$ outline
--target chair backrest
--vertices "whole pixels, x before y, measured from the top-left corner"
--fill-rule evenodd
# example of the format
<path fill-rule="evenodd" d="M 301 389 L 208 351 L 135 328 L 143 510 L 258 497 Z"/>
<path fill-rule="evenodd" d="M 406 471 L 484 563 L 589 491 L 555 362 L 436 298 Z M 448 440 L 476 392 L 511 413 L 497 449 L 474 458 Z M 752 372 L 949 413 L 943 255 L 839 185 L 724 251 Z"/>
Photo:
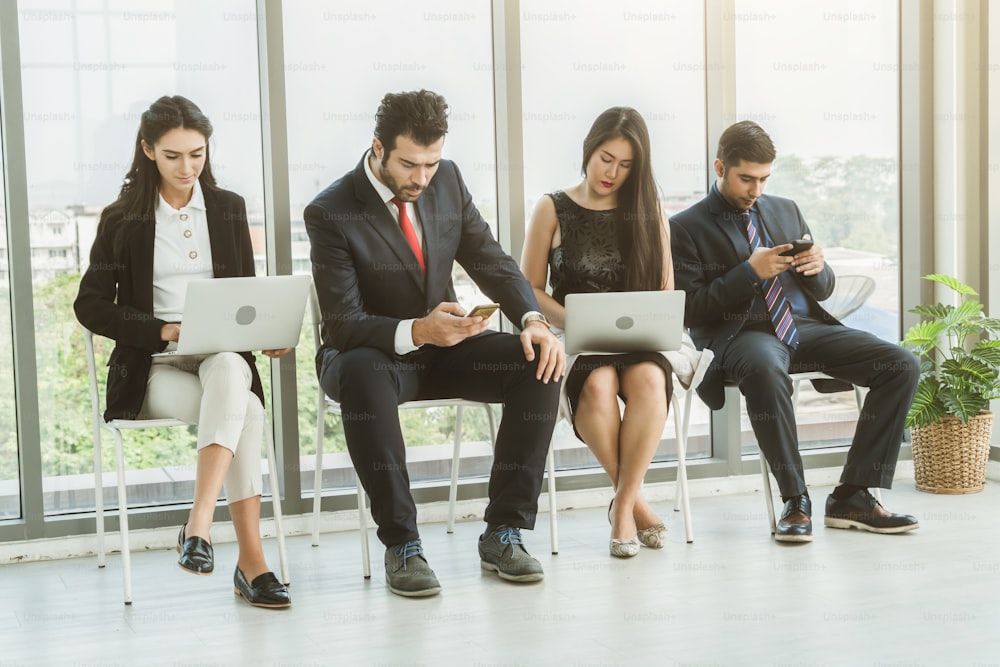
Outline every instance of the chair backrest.
<path fill-rule="evenodd" d="M 830 297 L 821 304 L 834 318 L 843 319 L 860 308 L 864 304 L 874 291 L 876 282 L 870 276 L 849 274 L 847 275 L 837 276 L 834 289 Z"/>

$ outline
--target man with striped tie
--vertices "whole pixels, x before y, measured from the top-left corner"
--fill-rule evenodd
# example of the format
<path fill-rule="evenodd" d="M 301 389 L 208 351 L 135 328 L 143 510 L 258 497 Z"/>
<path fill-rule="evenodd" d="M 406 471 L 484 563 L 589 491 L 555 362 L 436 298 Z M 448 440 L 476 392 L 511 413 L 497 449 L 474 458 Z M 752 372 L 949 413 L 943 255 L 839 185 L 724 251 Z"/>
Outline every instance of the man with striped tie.
<path fill-rule="evenodd" d="M 915 517 L 887 512 L 868 490 L 872 487 L 890 488 L 907 414 L 918 382 L 919 363 L 912 353 L 869 333 L 846 327 L 825 311 L 819 302 L 830 296 L 836 279 L 818 244 L 792 244 L 798 240 L 812 241 L 811 232 L 794 201 L 763 194 L 776 153 L 769 135 L 753 121 L 741 121 L 727 128 L 720 138 L 714 168 L 718 179 L 704 199 L 670 218 L 675 285 L 687 293 L 685 320 L 696 346 L 712 348 L 716 357 L 697 392 L 712 410 L 723 407 L 725 381 L 736 384 L 745 397 L 752 429 L 778 483 L 784 505 L 775 536 L 776 541 L 806 542 L 812 539 L 811 506 L 798 447 L 790 372 L 821 371 L 841 381 L 813 381 L 819 391 L 842 391 L 855 384 L 869 389 L 839 483 L 826 501 L 825 526 L 837 528 L 854 528 L 881 533 L 901 533 L 919 527 Z"/>

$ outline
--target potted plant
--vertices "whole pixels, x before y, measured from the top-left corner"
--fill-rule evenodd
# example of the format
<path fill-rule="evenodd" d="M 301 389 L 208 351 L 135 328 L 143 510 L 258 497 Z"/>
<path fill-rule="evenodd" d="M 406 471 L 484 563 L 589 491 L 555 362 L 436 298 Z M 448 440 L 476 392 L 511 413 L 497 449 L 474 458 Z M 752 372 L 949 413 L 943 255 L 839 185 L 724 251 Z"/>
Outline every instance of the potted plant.
<path fill-rule="evenodd" d="M 921 305 L 910 311 L 926 318 L 907 332 L 904 343 L 921 360 L 921 378 L 905 424 L 911 429 L 916 488 L 922 491 L 941 493 L 973 493 L 984 489 L 994 413 L 989 411 L 989 402 L 1000 397 L 1000 319 L 985 316 L 976 290 L 950 276 L 931 273 L 924 278 L 954 290 L 961 298 L 957 306 L 943 304 Z"/>

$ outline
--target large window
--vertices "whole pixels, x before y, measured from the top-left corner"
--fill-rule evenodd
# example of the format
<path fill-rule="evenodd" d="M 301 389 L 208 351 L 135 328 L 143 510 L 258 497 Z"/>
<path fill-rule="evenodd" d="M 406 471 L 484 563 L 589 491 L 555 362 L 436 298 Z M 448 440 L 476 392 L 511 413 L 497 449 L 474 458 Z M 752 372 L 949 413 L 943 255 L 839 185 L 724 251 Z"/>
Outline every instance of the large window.
<path fill-rule="evenodd" d="M 705 193 L 704 135 L 706 130 L 703 6 L 696 0 L 664 3 L 653 0 L 632 0 L 601 6 L 590 4 L 584 12 L 576 2 L 563 0 L 541 3 L 522 3 L 521 22 L 524 146 L 525 220 L 541 195 L 572 186 L 581 179 L 582 143 L 593 121 L 602 111 L 613 106 L 631 106 L 643 115 L 650 133 L 653 170 L 660 190 L 662 207 L 667 217 L 698 201 Z M 555 443 L 559 467 L 591 466 L 597 463 L 565 422 L 559 424 Z M 689 455 L 709 455 L 708 409 L 699 401 L 693 403 Z M 657 459 L 675 458 L 673 417 L 672 410 Z"/>
<path fill-rule="evenodd" d="M 841 319 L 847 325 L 872 332 L 890 342 L 900 340 L 899 276 L 898 123 L 898 13 L 896 0 L 842 0 L 804 3 L 791 0 L 737 0 L 734 13 L 725 19 L 735 21 L 737 118 L 756 120 L 770 133 L 779 154 L 766 192 L 795 199 L 837 276 L 839 290 L 870 283 L 874 291 Z M 853 393 L 817 394 L 803 383 L 798 412 L 800 440 L 822 445 L 851 437 L 857 415 Z M 842 294 L 824 304 L 832 311 L 844 308 Z"/>
<path fill-rule="evenodd" d="M 310 0 L 284 3 L 285 57 L 293 266 L 296 273 L 312 273 L 302 212 L 306 206 L 322 189 L 354 168 L 372 141 L 375 112 L 384 94 L 424 88 L 442 94 L 450 105 L 449 126 L 443 156 L 457 163 L 480 212 L 496 231 L 496 197 L 491 6 L 487 0 L 441 0 L 408 4 L 383 0 L 357 5 Z M 409 454 L 412 480 L 441 479 L 450 473 L 440 462 L 450 460 L 452 435 L 455 424 L 453 408 L 402 412 L 401 417 L 408 446 L 425 445 Z M 297 351 L 300 446 L 304 493 L 311 496 L 315 448 L 317 382 L 312 337 L 304 335 Z M 339 418 L 329 416 L 324 441 L 324 487 L 353 486 L 354 479 Z M 488 473 L 490 451 L 486 415 L 470 410 L 463 421 L 464 453 L 470 458 L 462 474 Z M 459 302 L 467 308 L 485 300 L 457 264 L 453 275 Z"/>
<path fill-rule="evenodd" d="M 20 517 L 20 493 L 18 439 L 14 385 L 12 327 L 11 314 L 5 190 L 2 186 L 4 182 L 4 164 L 0 158 L 0 519 Z"/>
<path fill-rule="evenodd" d="M 81 271 L 85 270 L 101 209 L 115 198 L 131 160 L 141 113 L 159 96 L 179 94 L 194 100 L 211 119 L 216 130 L 210 146 L 213 170 L 220 185 L 246 197 L 256 251 L 263 257 L 262 154 L 260 129 L 255 6 L 253 0 L 228 0 L 208 4 L 182 1 L 102 2 L 50 0 L 28 3 L 19 12 L 29 195 L 29 213 L 39 393 L 44 502 L 47 513 L 93 508 L 93 456 L 86 368 L 81 331 L 72 310 Z M 129 433 L 125 456 L 130 470 L 129 483 L 141 485 L 131 496 L 136 503 L 186 501 L 192 497 L 195 457 L 192 434 L 174 429 Z M 96 339 L 103 397 L 104 364 L 111 349 L 111 341 Z M 261 364 L 263 380 L 269 380 L 267 364 Z"/>

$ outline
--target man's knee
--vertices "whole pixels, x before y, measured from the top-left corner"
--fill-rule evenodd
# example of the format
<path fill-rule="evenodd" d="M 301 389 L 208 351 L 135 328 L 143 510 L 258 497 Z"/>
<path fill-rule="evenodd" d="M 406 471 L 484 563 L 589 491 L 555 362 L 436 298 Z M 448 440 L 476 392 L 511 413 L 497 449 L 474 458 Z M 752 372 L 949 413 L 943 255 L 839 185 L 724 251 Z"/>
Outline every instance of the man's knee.
<path fill-rule="evenodd" d="M 876 365 L 877 369 L 893 376 L 898 382 L 915 387 L 920 377 L 920 361 L 911 351 L 899 346 L 892 346 L 887 349 L 886 357 Z"/>

